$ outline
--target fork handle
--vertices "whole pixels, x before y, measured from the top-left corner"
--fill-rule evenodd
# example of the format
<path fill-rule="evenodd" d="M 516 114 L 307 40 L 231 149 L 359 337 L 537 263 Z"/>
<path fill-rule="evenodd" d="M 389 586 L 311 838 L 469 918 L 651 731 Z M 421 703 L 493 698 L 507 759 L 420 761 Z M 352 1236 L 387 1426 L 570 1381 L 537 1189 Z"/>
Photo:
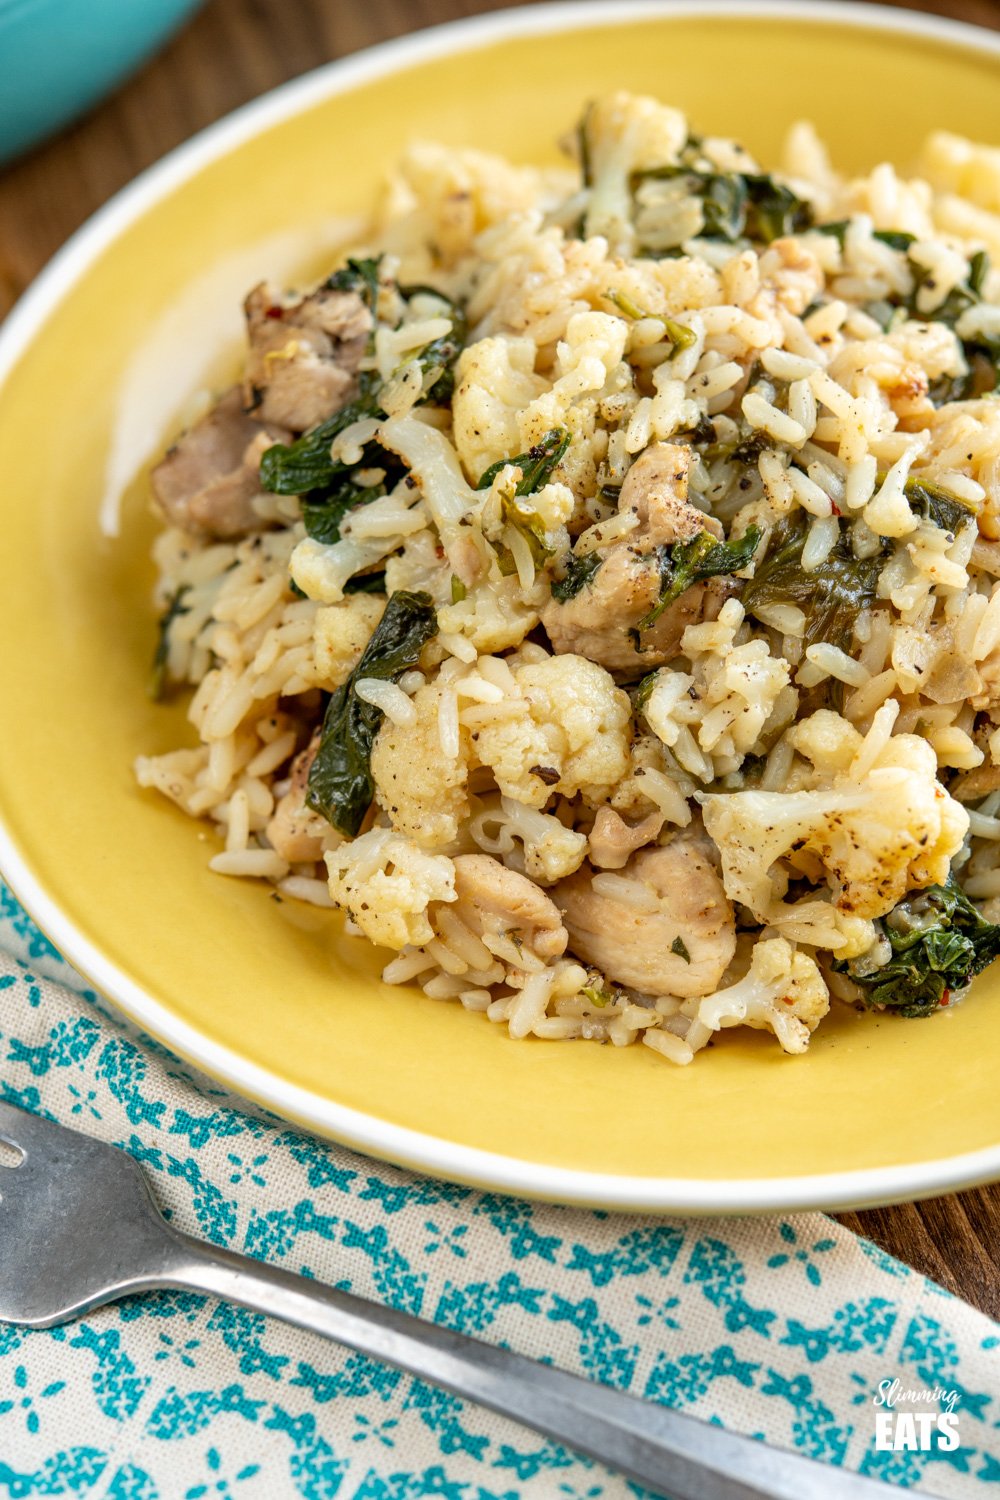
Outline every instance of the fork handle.
<path fill-rule="evenodd" d="M 878 1482 L 742 1437 L 678 1412 L 608 1388 L 418 1318 L 173 1232 L 174 1252 L 166 1257 L 156 1283 L 205 1292 L 327 1337 L 477 1403 L 551 1437 L 676 1500 L 885 1500 L 896 1492 Z"/>

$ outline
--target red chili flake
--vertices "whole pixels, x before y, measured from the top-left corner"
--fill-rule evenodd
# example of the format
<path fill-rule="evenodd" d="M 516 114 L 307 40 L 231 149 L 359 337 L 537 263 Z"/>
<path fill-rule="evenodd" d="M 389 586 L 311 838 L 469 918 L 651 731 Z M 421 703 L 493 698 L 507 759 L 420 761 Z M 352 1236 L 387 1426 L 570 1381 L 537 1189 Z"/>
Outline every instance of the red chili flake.
<path fill-rule="evenodd" d="M 842 512 L 838 505 L 833 501 L 831 501 L 831 507 L 833 516 L 838 517 L 842 516 Z"/>
<path fill-rule="evenodd" d="M 951 993 L 950 989 L 946 989 L 943 994 L 939 1003 L 943 1008 L 950 1004 Z"/>
<path fill-rule="evenodd" d="M 266 315 L 269 318 L 279 320 L 283 317 L 283 308 L 276 305 L 272 305 L 267 308 Z"/>

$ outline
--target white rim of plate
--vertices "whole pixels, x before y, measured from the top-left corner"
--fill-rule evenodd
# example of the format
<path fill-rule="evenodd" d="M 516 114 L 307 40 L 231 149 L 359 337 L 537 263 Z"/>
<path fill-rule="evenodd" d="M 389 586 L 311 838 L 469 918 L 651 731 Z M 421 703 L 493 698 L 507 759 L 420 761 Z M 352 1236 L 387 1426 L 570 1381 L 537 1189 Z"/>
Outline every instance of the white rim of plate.
<path fill-rule="evenodd" d="M 65 957 L 125 1013 L 206 1073 L 293 1121 L 366 1154 L 440 1177 L 547 1201 L 637 1212 L 725 1214 L 844 1208 L 904 1201 L 960 1189 L 1000 1177 L 1000 1145 L 919 1163 L 808 1176 L 737 1180 L 634 1177 L 569 1170 L 468 1147 L 379 1119 L 285 1081 L 203 1035 L 123 974 L 60 910 L 0 822 L 0 868 L 15 894 Z M 935 39 L 970 51 L 1000 56 L 1000 36 L 965 23 L 852 0 L 590 0 L 584 16 L 574 0 L 556 0 L 453 21 L 381 44 L 323 66 L 254 100 L 194 136 L 143 172 L 99 210 L 54 255 L 0 328 L 0 388 L 50 313 L 111 241 L 156 202 L 235 146 L 325 98 L 424 61 L 514 37 L 632 22 L 649 17 L 712 16 L 786 20 L 809 24 L 837 21 L 859 28 Z"/>

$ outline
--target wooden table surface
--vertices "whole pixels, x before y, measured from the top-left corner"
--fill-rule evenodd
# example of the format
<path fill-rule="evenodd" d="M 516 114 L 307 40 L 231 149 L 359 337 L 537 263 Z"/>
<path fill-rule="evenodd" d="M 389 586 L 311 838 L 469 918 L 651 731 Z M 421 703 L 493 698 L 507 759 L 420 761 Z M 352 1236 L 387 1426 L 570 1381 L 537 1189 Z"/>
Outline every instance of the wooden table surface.
<path fill-rule="evenodd" d="M 56 249 L 100 205 L 141 170 L 196 131 L 271 87 L 329 60 L 409 31 L 456 17 L 504 7 L 486 0 L 285 0 L 209 0 L 204 8 L 152 63 L 84 119 L 0 173 L 0 318 Z M 840 1215 L 842 1222 L 995 1317 L 1000 1318 L 1000 1188 L 1000 1184 L 921 1203 Z M 1000 29 L 1000 0 L 953 0 L 911 6 Z"/>

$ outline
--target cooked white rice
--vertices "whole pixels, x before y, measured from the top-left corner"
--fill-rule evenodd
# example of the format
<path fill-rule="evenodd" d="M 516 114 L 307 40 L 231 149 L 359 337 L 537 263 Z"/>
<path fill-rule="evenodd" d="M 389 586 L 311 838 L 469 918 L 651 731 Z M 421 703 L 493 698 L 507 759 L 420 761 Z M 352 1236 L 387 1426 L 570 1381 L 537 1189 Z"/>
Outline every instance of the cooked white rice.
<path fill-rule="evenodd" d="M 237 535 L 205 518 L 167 526 L 157 540 L 161 681 L 194 688 L 189 711 L 199 746 L 139 760 L 137 779 L 219 830 L 213 871 L 272 882 L 284 896 L 346 911 L 351 930 L 394 951 L 383 977 L 485 1015 L 518 1037 L 635 1042 L 680 1065 L 733 1025 L 770 1030 L 788 1053 L 804 1051 L 831 998 L 926 1013 L 965 989 L 919 969 L 879 990 L 904 919 L 919 933 L 921 904 L 955 873 L 988 922 L 1000 897 L 1000 407 L 990 363 L 1000 359 L 1000 279 L 981 252 L 1000 252 L 995 151 L 937 132 L 909 177 L 884 163 L 864 178 L 839 177 L 810 126 L 793 125 L 779 176 L 770 179 L 731 141 L 695 138 L 677 110 L 618 93 L 588 106 L 580 134 L 584 176 L 543 173 L 471 152 L 415 145 L 391 175 L 364 254 L 378 259 L 377 318 L 358 369 L 378 408 L 359 409 L 327 447 L 364 495 L 324 534 L 309 503 L 260 488 Z M 313 779 L 354 730 L 329 726 L 346 700 L 370 727 L 373 801 L 349 824 Z M 406 661 L 388 675 L 360 660 L 384 614 L 418 593 L 432 623 Z M 309 333 L 265 354 L 263 386 L 283 360 L 326 378 L 339 350 Z M 689 546 L 720 552 L 701 580 L 668 593 Z M 655 563 L 665 613 L 657 625 L 632 604 Z M 441 398 L 435 347 L 462 337 L 452 394 Z M 242 471 L 252 478 L 277 429 L 262 427 Z"/>

